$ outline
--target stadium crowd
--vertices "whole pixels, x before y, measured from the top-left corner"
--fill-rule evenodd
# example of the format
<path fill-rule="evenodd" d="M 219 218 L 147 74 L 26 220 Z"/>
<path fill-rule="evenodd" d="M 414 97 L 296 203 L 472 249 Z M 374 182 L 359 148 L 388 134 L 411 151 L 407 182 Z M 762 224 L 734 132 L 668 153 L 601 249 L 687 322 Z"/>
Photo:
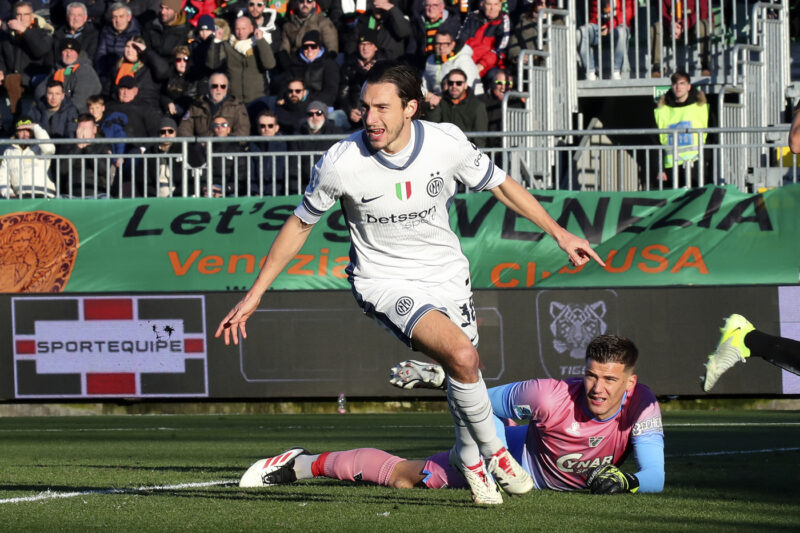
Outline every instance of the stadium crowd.
<path fill-rule="evenodd" d="M 175 152 L 178 145 L 169 142 L 139 143 L 124 140 L 110 146 L 112 154 L 127 154 L 107 166 L 24 160 L 25 151 L 39 156 L 51 152 L 52 144 L 25 145 L 23 139 L 87 138 L 204 137 L 335 134 L 360 129 L 359 92 L 366 73 L 380 59 L 393 59 L 415 66 L 423 74 L 425 98 L 422 118 L 436 122 L 453 122 L 465 131 L 500 131 L 502 95 L 514 87 L 513 73 L 521 50 L 537 48 L 538 20 L 542 8 L 557 8 L 558 0 L 78 0 L 0 2 L 0 135 L 12 138 L 13 162 L 0 168 L 0 196 L 72 194 L 74 185 L 96 190 L 114 183 L 114 196 L 202 194 L 201 190 L 183 191 L 175 184 L 177 155 L 153 168 L 160 180 L 144 179 L 153 163 L 132 158 L 131 154 Z M 577 37 L 585 79 L 595 78 L 592 43 L 614 31 L 614 79 L 625 74 L 629 28 L 636 6 L 633 0 L 590 1 Z M 235 194 L 245 188 L 280 195 L 284 187 L 261 180 L 287 163 L 254 161 L 255 172 L 243 164 L 242 152 L 279 150 L 270 143 L 226 143 L 238 163 L 207 169 L 214 177 L 214 194 Z M 204 145 L 195 143 L 184 157 L 192 168 L 214 167 L 207 164 Z M 325 150 L 333 141 L 300 141 L 284 146 L 291 151 Z M 54 143 L 56 155 L 95 153 L 97 147 Z M 304 175 L 311 159 L 290 167 L 291 179 Z M 261 120 L 265 116 L 274 117 L 274 127 L 267 130 Z M 664 13 L 674 13 L 671 0 L 662 0 Z M 691 5 L 708 5 L 708 0 L 692 0 Z M 88 128 L 88 116 L 93 117 L 96 128 Z M 688 19 L 696 23 L 699 14 L 692 14 Z M 477 143 L 492 145 L 496 138 Z"/>

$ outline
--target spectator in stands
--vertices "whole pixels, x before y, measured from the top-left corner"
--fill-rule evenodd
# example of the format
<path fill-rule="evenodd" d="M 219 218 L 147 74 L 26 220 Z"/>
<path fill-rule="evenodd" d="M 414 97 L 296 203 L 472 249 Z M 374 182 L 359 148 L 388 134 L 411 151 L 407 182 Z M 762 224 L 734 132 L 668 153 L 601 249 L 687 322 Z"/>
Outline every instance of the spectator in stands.
<path fill-rule="evenodd" d="M 439 102 L 441 91 L 441 81 L 449 71 L 458 68 L 467 76 L 468 84 L 472 89 L 473 95 L 479 95 L 483 93 L 483 88 L 477 68 L 472 59 L 472 50 L 469 45 L 465 45 L 459 49 L 454 36 L 441 28 L 437 33 L 434 43 L 435 52 L 428 57 L 423 75 L 427 91 L 426 100 L 432 107 L 436 107 Z"/>
<path fill-rule="evenodd" d="M 369 29 L 375 32 L 375 43 L 383 52 L 388 59 L 399 59 L 405 52 L 409 41 L 412 35 L 412 28 L 408 19 L 397 5 L 397 0 L 393 4 L 392 0 L 373 0 L 372 4 L 365 13 L 359 14 L 357 18 L 357 33 L 347 35 L 352 35 L 353 39 L 346 49 L 341 42 L 344 38 L 340 34 L 340 47 L 347 54 L 352 54 L 358 42 L 358 38 L 364 31 Z"/>
<path fill-rule="evenodd" d="M 276 63 L 273 52 L 262 31 L 254 27 L 252 20 L 248 17 L 244 16 L 236 19 L 234 27 L 235 37 L 228 41 L 214 44 L 211 48 L 211 56 L 209 67 L 216 69 L 224 69 L 230 82 L 229 94 L 241 102 L 248 104 L 265 96 L 268 92 L 267 79 L 267 71 L 275 67 Z"/>
<path fill-rule="evenodd" d="M 487 88 L 484 94 L 479 97 L 486 107 L 487 115 L 487 131 L 503 131 L 502 126 L 502 104 L 505 94 L 513 89 L 513 81 L 509 71 L 501 69 L 493 69 L 487 74 L 486 81 Z M 501 138 L 491 138 L 487 143 L 488 146 L 501 146 Z M 511 107 L 521 107 L 521 102 L 517 99 L 511 99 L 508 105 Z"/>
<path fill-rule="evenodd" d="M 269 10 L 264 0 L 249 0 L 246 7 L 239 10 L 236 17 L 246 16 L 251 19 L 255 28 L 261 31 L 263 37 L 271 47 L 274 54 L 278 54 L 280 43 L 280 30 L 277 25 L 277 20 L 278 12 L 270 6 Z M 283 13 L 285 13 L 285 6 L 287 2 L 282 0 Z"/>
<path fill-rule="evenodd" d="M 684 71 L 677 71 L 671 77 L 671 89 L 660 98 L 654 111 L 655 122 L 658 129 L 696 128 L 709 128 L 710 122 L 709 105 L 703 92 L 692 86 L 689 74 Z M 691 176 L 692 167 L 698 159 L 700 142 L 698 134 L 678 134 L 674 140 L 674 134 L 659 134 L 659 143 L 670 148 L 663 151 L 663 167 L 666 171 L 659 174 L 659 178 L 663 183 L 671 179 L 671 174 L 666 173 L 676 164 L 684 171 L 679 174 L 679 186 L 697 185 L 697 168 Z M 677 161 L 673 160 L 673 146 L 677 142 Z M 703 145 L 706 144 L 707 134 L 703 133 Z"/>
<path fill-rule="evenodd" d="M 63 82 L 51 80 L 46 83 L 46 91 L 44 97 L 38 99 L 30 111 L 30 117 L 48 133 L 49 138 L 73 138 L 75 133 L 78 111 L 65 94 Z"/>
<path fill-rule="evenodd" d="M 91 64 L 91 60 L 82 52 L 80 42 L 76 39 L 66 39 L 61 42 L 59 54 L 60 60 L 55 66 L 52 73 L 46 81 L 56 80 L 62 83 L 66 96 L 77 109 L 79 113 L 85 113 L 87 109 L 87 101 L 88 97 L 101 91 L 101 83 Z M 37 98 L 43 96 L 46 89 L 47 83 L 45 82 L 38 85 L 35 93 Z"/>
<path fill-rule="evenodd" d="M 72 156 L 72 158 L 58 161 L 58 173 L 60 180 L 60 188 L 63 195 L 75 197 L 88 197 L 107 196 L 110 184 L 108 178 L 114 166 L 113 160 L 108 157 L 112 152 L 110 145 L 106 144 L 88 142 L 84 143 L 59 145 L 59 154 Z M 85 113 L 78 116 L 75 138 L 80 139 L 97 139 L 98 127 L 92 115 Z"/>
<path fill-rule="evenodd" d="M 198 93 L 196 80 L 192 78 L 192 70 L 190 66 L 190 51 L 187 45 L 178 45 L 173 52 L 173 58 L 170 76 L 162 89 L 160 100 L 162 111 L 167 115 L 175 119 L 182 117 L 192 104 Z"/>
<path fill-rule="evenodd" d="M 300 160 L 300 171 L 297 175 L 297 164 L 290 160 L 289 166 L 290 184 L 297 184 L 299 189 L 295 190 L 294 186 L 290 185 L 290 193 L 299 194 L 305 189 L 311 175 L 312 167 L 319 155 L 310 156 L 308 152 L 323 152 L 332 146 L 337 141 L 331 140 L 307 139 L 289 142 L 289 152 L 307 152 L 296 155 Z M 298 133 L 305 136 L 325 135 L 343 133 L 332 121 L 327 119 L 328 106 L 323 101 L 311 101 L 306 108 L 306 119 Z"/>
<path fill-rule="evenodd" d="M 57 27 L 63 27 L 70 23 L 70 6 L 74 3 L 79 3 L 84 5 L 88 23 L 95 29 L 102 24 L 103 18 L 106 12 L 107 4 L 107 0 L 52 0 L 49 2 L 50 8 L 50 22 Z M 83 41 L 84 50 L 86 50 L 86 43 Z M 93 54 L 88 57 L 92 58 Z"/>
<path fill-rule="evenodd" d="M 280 140 L 265 140 L 252 141 L 249 145 L 249 152 L 254 154 L 251 158 L 251 180 L 253 193 L 258 195 L 279 196 L 285 194 L 285 157 L 268 155 L 275 152 L 287 153 L 287 142 Z M 277 117 L 274 112 L 267 110 L 260 113 L 256 120 L 259 134 L 263 138 L 270 138 L 280 133 L 280 126 L 277 121 Z"/>
<path fill-rule="evenodd" d="M 442 98 L 439 104 L 427 111 L 427 120 L 438 123 L 453 123 L 463 131 L 467 132 L 488 131 L 488 119 L 486 107 L 482 100 L 472 94 L 468 85 L 466 73 L 459 69 L 453 69 L 448 72 L 442 83 L 443 91 Z M 475 142 L 481 146 L 484 142 Z"/>
<path fill-rule="evenodd" d="M 55 147 L 52 143 L 30 144 L 24 142 L 33 138 L 42 140 L 49 139 L 46 131 L 29 117 L 23 116 L 16 121 L 15 142 L 5 149 L 0 164 L 0 198 L 13 197 L 56 197 L 56 184 L 49 178 L 50 158 L 42 157 L 44 155 L 51 155 L 55 153 Z"/>
<path fill-rule="evenodd" d="M 87 7 L 85 4 L 79 1 L 74 1 L 66 5 L 66 24 L 56 29 L 53 38 L 55 52 L 60 52 L 65 41 L 73 40 L 79 43 L 80 48 L 87 57 L 90 64 L 95 56 L 98 44 L 99 33 L 95 25 L 90 22 Z"/>
<path fill-rule="evenodd" d="M 423 10 L 414 13 L 411 20 L 412 24 L 412 41 L 409 46 L 409 50 L 413 64 L 421 69 L 424 67 L 425 58 L 435 53 L 434 46 L 435 37 L 439 29 L 451 36 L 457 35 L 461 25 L 459 17 L 446 10 L 444 0 L 424 0 Z"/>
<path fill-rule="evenodd" d="M 101 80 L 110 78 L 113 74 L 116 65 L 123 56 L 126 45 L 132 38 L 141 35 L 141 29 L 138 21 L 134 18 L 130 5 L 124 2 L 116 2 L 109 7 L 110 19 L 111 24 L 103 26 L 99 36 L 97 49 L 94 61 L 94 67 Z"/>
<path fill-rule="evenodd" d="M 557 8 L 558 4 L 557 0 L 535 0 L 528 3 L 528 9 L 520 18 L 518 22 L 512 29 L 507 52 L 508 58 L 508 66 L 516 68 L 520 54 L 524 50 L 538 50 L 538 21 L 541 15 L 543 17 L 547 15 L 540 12 L 546 8 Z M 550 21 L 554 24 L 564 24 L 563 18 Z M 543 49 L 547 48 L 543 42 Z M 543 40 L 546 36 L 547 35 L 543 35 Z"/>
<path fill-rule="evenodd" d="M 321 36 L 317 30 L 310 30 L 303 38 L 302 46 L 293 59 L 289 72 L 293 78 L 302 78 L 310 100 L 319 100 L 332 107 L 336 101 L 339 89 L 340 71 L 335 59 L 327 54 L 327 51 L 322 43 Z"/>
<path fill-rule="evenodd" d="M 14 4 L 14 18 L 8 20 L 6 31 L 0 31 L 0 82 L 6 89 L 12 113 L 16 113 L 18 103 L 24 92 L 30 92 L 35 84 L 36 78 L 46 76 L 50 71 L 52 63 L 52 30 L 43 19 L 35 16 L 31 3 L 23 0 Z"/>
<path fill-rule="evenodd" d="M 302 124 L 306 121 L 306 117 L 305 113 L 309 102 L 308 96 L 308 92 L 305 87 L 305 81 L 301 78 L 294 78 L 289 81 L 285 92 L 285 96 L 277 101 L 276 113 L 282 132 L 287 135 L 298 133 Z"/>
<path fill-rule="evenodd" d="M 158 54 L 148 47 L 141 36 L 134 36 L 125 45 L 122 57 L 108 82 L 107 95 L 116 91 L 119 80 L 125 77 L 132 77 L 138 89 L 138 102 L 143 105 L 157 107 L 161 90 L 160 83 L 169 77 L 169 64 Z"/>
<path fill-rule="evenodd" d="M 217 39 L 216 34 L 218 30 L 215 18 L 209 15 L 205 15 L 199 18 L 195 33 L 195 38 L 189 43 L 189 78 L 197 81 L 197 94 L 205 94 L 208 90 L 208 79 L 215 71 L 208 65 L 211 51 L 215 44 L 222 41 L 222 39 Z M 220 23 L 225 22 L 220 19 Z"/>
<path fill-rule="evenodd" d="M 346 58 L 341 70 L 341 76 L 339 90 L 339 97 L 340 107 L 343 107 L 343 103 L 347 101 L 350 94 L 354 92 L 360 94 L 361 88 L 366 78 L 367 73 L 377 61 L 385 58 L 376 43 L 377 39 L 377 35 L 375 31 L 370 29 L 366 29 L 359 34 L 358 53 Z"/>
<path fill-rule="evenodd" d="M 288 70 L 291 64 L 291 58 L 296 56 L 302 45 L 304 36 L 310 31 L 316 30 L 320 33 L 321 43 L 327 51 L 335 56 L 338 52 L 338 33 L 335 26 L 327 16 L 317 11 L 317 0 L 293 0 L 293 8 L 291 12 L 286 18 L 282 30 L 282 35 L 279 56 L 279 62 L 283 70 Z"/>
<path fill-rule="evenodd" d="M 578 44 L 581 60 L 586 73 L 586 80 L 597 80 L 597 73 L 595 67 L 595 48 L 600 47 L 601 38 L 611 34 L 613 39 L 613 64 L 612 79 L 620 80 L 624 71 L 627 75 L 628 65 L 628 41 L 631 24 L 636 12 L 636 4 L 634 0 L 614 0 L 610 2 L 599 0 L 590 0 L 589 22 L 579 29 Z M 601 2 L 603 7 L 600 9 Z"/>
<path fill-rule="evenodd" d="M 247 170 L 247 156 L 233 155 L 247 150 L 240 143 L 219 141 L 213 143 L 213 156 L 211 164 L 211 171 L 212 187 L 210 192 L 204 184 L 201 195 L 215 197 L 238 195 L 246 196 L 248 179 Z M 215 117 L 213 121 L 214 137 L 219 138 L 224 138 L 231 135 L 231 122 L 224 116 L 220 115 Z M 200 182 L 205 183 L 202 177 Z"/>
<path fill-rule="evenodd" d="M 661 77 L 663 72 L 661 63 L 663 48 L 673 48 L 673 37 L 675 45 L 695 43 L 699 44 L 701 73 L 705 76 L 710 75 L 709 66 L 710 62 L 709 43 L 710 30 L 709 7 L 710 0 L 693 0 L 673 2 L 672 0 L 661 0 L 662 9 L 661 24 L 657 21 L 650 27 L 652 62 L 652 77 Z"/>
<path fill-rule="evenodd" d="M 143 154 L 160 155 L 164 157 L 136 158 L 135 163 L 135 174 L 137 181 L 136 190 L 149 197 L 159 196 L 157 197 L 181 196 L 183 188 L 183 161 L 181 144 L 172 142 L 177 134 L 177 126 L 175 121 L 169 117 L 162 117 L 159 123 L 159 132 L 160 142 L 149 144 Z M 190 180 L 187 187 L 192 190 L 193 185 Z"/>
<path fill-rule="evenodd" d="M 106 133 L 106 122 L 110 122 L 115 125 L 123 125 L 125 137 L 153 137 L 157 135 L 159 119 L 159 115 L 151 104 L 143 103 L 139 96 L 139 89 L 132 76 L 125 76 L 117 83 L 116 99 L 106 104 L 106 115 L 101 128 Z"/>
<path fill-rule="evenodd" d="M 160 0 L 160 17 L 149 22 L 143 29 L 143 36 L 148 48 L 156 53 L 167 63 L 171 60 L 175 47 L 188 44 L 192 27 L 188 21 L 186 12 L 182 8 L 182 0 Z"/>
<path fill-rule="evenodd" d="M 467 16 L 457 36 L 457 40 L 470 46 L 473 51 L 472 58 L 478 68 L 479 76 L 483 77 L 488 71 L 495 67 L 504 68 L 507 49 L 511 32 L 511 22 L 507 13 L 503 13 L 503 0 L 481 0 L 480 9 L 472 12 Z"/>
<path fill-rule="evenodd" d="M 179 124 L 178 133 L 180 137 L 195 136 L 212 136 L 214 132 L 213 122 L 216 117 L 225 116 L 230 130 L 230 134 L 234 136 L 246 136 L 250 134 L 250 123 L 245 106 L 234 98 L 228 92 L 229 82 L 227 76 L 222 73 L 214 73 L 209 80 L 209 92 L 191 106 Z"/>

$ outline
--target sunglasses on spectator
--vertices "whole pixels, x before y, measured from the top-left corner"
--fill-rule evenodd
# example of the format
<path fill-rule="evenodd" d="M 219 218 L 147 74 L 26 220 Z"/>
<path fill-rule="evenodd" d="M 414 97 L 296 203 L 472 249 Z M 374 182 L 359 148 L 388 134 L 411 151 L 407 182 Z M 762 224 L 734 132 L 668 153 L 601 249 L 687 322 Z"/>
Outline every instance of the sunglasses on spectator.
<path fill-rule="evenodd" d="M 316 117 L 323 116 L 323 112 L 318 110 L 312 110 L 314 111 L 309 111 L 307 112 L 307 116 L 312 117 Z"/>
<path fill-rule="evenodd" d="M 248 6 L 264 7 L 265 4 L 262 2 L 249 2 Z"/>
<path fill-rule="evenodd" d="M 216 123 L 215 121 L 214 126 L 214 128 L 223 128 L 228 127 L 228 122 L 224 122 Z"/>
<path fill-rule="evenodd" d="M 173 128 L 164 128 L 160 130 L 160 134 L 164 135 L 168 134 L 172 134 L 176 132 L 175 131 Z"/>
<path fill-rule="evenodd" d="M 501 80 L 495 80 L 494 84 L 500 86 L 512 86 L 513 84 L 513 82 L 509 80 L 505 81 Z"/>
<path fill-rule="evenodd" d="M 260 125 L 259 123 L 260 129 L 273 129 L 277 126 L 276 125 L 275 123 L 261 123 Z"/>
<path fill-rule="evenodd" d="M 303 89 L 294 89 L 290 88 L 286 91 L 290 94 L 300 94 L 305 90 Z"/>
<path fill-rule="evenodd" d="M 179 57 L 175 57 L 175 61 L 178 62 L 188 62 L 189 58 L 188 56 L 177 56 Z"/>
<path fill-rule="evenodd" d="M 298 3 L 303 4 L 301 3 L 312 4 L 316 2 L 316 0 L 298 0 Z"/>
<path fill-rule="evenodd" d="M 226 89 L 228 85 L 224 84 L 211 84 L 211 88 L 214 89 Z"/>
<path fill-rule="evenodd" d="M 303 50 L 314 49 L 318 49 L 320 45 L 316 44 L 303 44 L 302 47 Z"/>
<path fill-rule="evenodd" d="M 449 85 L 453 85 L 459 87 L 465 84 L 465 80 L 446 80 L 445 83 Z"/>

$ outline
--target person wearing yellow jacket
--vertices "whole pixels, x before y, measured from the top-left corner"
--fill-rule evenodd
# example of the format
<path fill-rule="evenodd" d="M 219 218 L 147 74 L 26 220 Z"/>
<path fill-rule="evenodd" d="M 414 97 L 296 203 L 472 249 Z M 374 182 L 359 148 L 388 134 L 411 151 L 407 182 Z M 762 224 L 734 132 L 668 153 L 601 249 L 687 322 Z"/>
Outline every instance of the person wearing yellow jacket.
<path fill-rule="evenodd" d="M 656 106 L 654 113 L 656 125 L 659 129 L 674 129 L 679 130 L 709 128 L 709 105 L 703 92 L 692 86 L 689 74 L 684 71 L 676 71 L 671 77 L 671 89 L 661 97 Z M 699 159 L 700 139 L 700 133 L 678 133 L 676 139 L 673 134 L 663 133 L 659 135 L 659 144 L 670 147 L 663 152 L 664 171 L 661 176 L 662 180 L 669 181 L 671 177 L 669 170 L 676 164 L 683 167 L 687 173 L 691 167 L 696 167 L 695 162 Z M 708 133 L 702 133 L 702 145 L 707 143 Z M 709 182 L 710 176 L 705 176 L 704 182 Z M 694 168 L 693 173 L 697 175 L 698 169 Z M 673 160 L 677 154 L 677 161 Z"/>

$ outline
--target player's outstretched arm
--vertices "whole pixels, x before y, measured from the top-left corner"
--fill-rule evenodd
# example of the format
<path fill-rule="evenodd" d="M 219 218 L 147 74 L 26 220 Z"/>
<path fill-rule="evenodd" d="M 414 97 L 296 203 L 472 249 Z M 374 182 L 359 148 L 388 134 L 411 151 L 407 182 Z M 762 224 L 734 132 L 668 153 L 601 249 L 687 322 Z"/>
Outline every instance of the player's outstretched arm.
<path fill-rule="evenodd" d="M 505 181 L 497 187 L 490 189 L 496 198 L 508 208 L 531 221 L 556 240 L 560 248 L 566 252 L 571 262 L 576 266 L 582 265 L 593 259 L 605 268 L 605 263 L 591 247 L 587 240 L 576 236 L 560 226 L 546 211 L 534 197 L 517 182 L 507 175 Z"/>
<path fill-rule="evenodd" d="M 291 215 L 284 224 L 274 241 L 256 280 L 248 292 L 229 312 L 221 321 L 215 333 L 216 338 L 223 334 L 225 344 L 229 345 L 232 338 L 234 345 L 239 343 L 239 333 L 246 339 L 246 322 L 258 306 L 262 296 L 275 279 L 302 247 L 314 225 L 301 221 L 296 215 Z"/>

